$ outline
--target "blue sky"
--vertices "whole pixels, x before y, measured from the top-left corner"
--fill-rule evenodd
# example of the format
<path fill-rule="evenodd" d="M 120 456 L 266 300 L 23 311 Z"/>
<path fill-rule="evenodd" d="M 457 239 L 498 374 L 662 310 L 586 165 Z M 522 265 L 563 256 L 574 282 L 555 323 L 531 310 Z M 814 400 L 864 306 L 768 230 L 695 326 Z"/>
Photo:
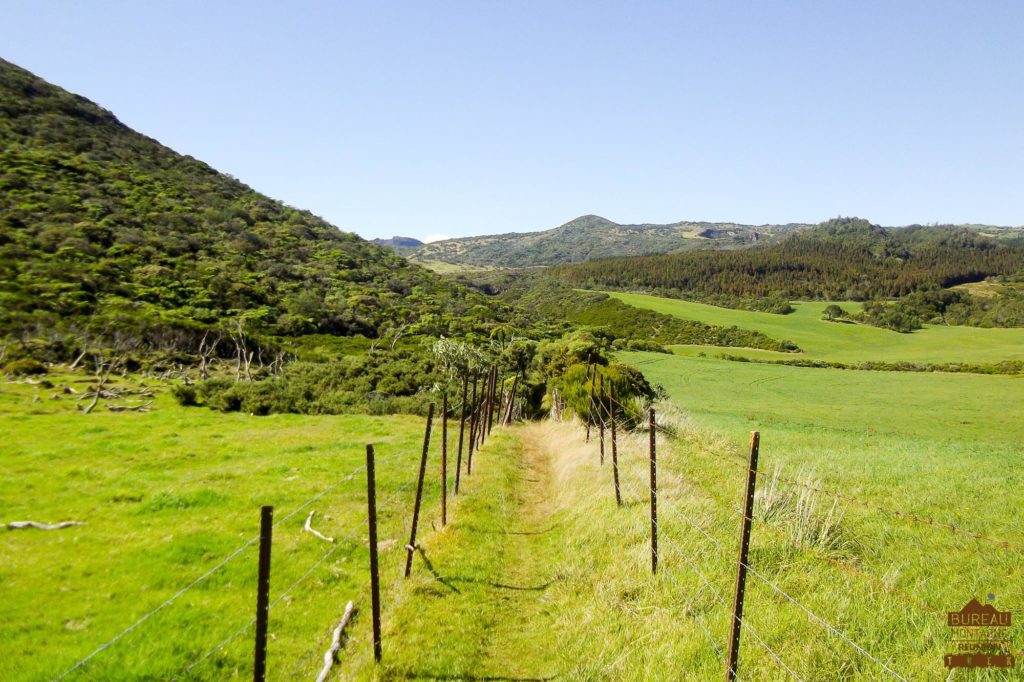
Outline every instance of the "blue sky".
<path fill-rule="evenodd" d="M 952 221 L 1024 225 L 1024 2 L 1010 2 L 555 2 L 473 0 L 465 2 L 94 2 L 0 0 L 0 56 L 104 105 L 134 128 L 239 178 L 255 188 L 366 237 L 476 234 L 545 229 L 590 212 L 621 222 L 728 220 L 748 223 L 818 221 L 837 215 L 858 215 L 885 225 Z"/>

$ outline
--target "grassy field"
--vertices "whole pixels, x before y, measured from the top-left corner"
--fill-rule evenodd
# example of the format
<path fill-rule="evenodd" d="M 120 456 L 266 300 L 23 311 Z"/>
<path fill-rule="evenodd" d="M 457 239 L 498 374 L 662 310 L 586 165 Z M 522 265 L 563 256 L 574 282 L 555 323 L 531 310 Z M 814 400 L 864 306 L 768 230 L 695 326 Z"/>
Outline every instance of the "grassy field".
<path fill-rule="evenodd" d="M 0 621 L 0 680 L 49 680 L 221 561 L 255 534 L 260 503 L 277 506 L 271 597 L 270 679 L 313 678 L 344 603 L 353 598 L 359 608 L 332 679 L 475 679 L 666 680 L 719 678 L 727 639 L 743 474 L 738 455 L 749 429 L 762 430 L 761 490 L 770 488 L 771 472 L 781 464 L 783 474 L 1016 543 L 1012 550 L 845 503 L 832 541 L 808 550 L 794 539 L 814 523 L 793 523 L 791 499 L 774 516 L 760 497 L 753 546 L 740 670 L 743 679 L 783 679 L 786 674 L 774 654 L 803 679 L 882 679 L 882 668 L 827 631 L 761 580 L 769 580 L 907 679 L 946 679 L 941 657 L 950 647 L 943 612 L 993 592 L 1000 609 L 1021 605 L 1024 528 L 1012 510 L 1021 502 L 1021 383 L 1018 378 L 804 369 L 630 352 L 622 356 L 663 385 L 688 417 L 660 405 L 661 421 L 678 429 L 678 438 L 659 437 L 660 571 L 650 574 L 646 434 L 623 434 L 619 447 L 623 506 L 615 506 L 609 457 L 600 464 L 596 429 L 589 444 L 579 426 L 548 422 L 497 430 L 480 454 L 444 529 L 438 527 L 437 447 L 432 449 L 419 550 L 410 580 L 399 577 L 423 420 L 409 417 L 255 417 L 179 407 L 162 395 L 151 414 L 78 414 L 70 397 L 51 399 L 65 383 L 81 386 L 82 377 L 50 376 L 54 388 L 7 383 L 0 394 L 0 417 L 8 437 L 1 462 L 10 473 L 0 488 L 2 519 L 85 520 L 89 525 L 54 532 L 6 531 L 0 544 L 4 601 Z M 67 679 L 230 679 L 250 676 L 256 547 L 251 545 L 210 578 L 98 655 Z M 378 443 L 383 552 L 384 662 L 374 666 L 370 648 L 363 454 L 366 439 Z M 314 527 L 340 540 L 330 546 L 300 531 L 308 509 L 317 509 Z M 824 518 L 833 500 L 822 494 L 809 500 L 814 520 Z M 354 469 L 358 473 L 304 508 L 306 502 Z M 1003 679 L 974 672 L 955 679 Z"/>
<path fill-rule="evenodd" d="M 905 334 L 866 325 L 822 321 L 822 311 L 830 302 L 794 302 L 796 311 L 788 315 L 781 315 L 730 309 L 686 301 L 636 294 L 609 292 L 611 296 L 631 305 L 686 319 L 759 331 L 776 339 L 787 339 L 796 343 L 804 352 L 800 355 L 807 358 L 851 363 L 872 361 L 947 362 L 995 363 L 1000 361 L 1024 359 L 1024 328 L 985 329 L 966 327 L 928 325 L 923 329 L 909 334 Z M 727 349 L 729 353 L 755 358 L 782 358 L 795 356 L 767 351 Z M 676 348 L 677 352 L 688 355 L 723 352 L 720 348 L 689 346 Z M 858 311 L 861 304 L 854 302 L 837 302 L 850 313 Z"/>
<path fill-rule="evenodd" d="M 761 431 L 761 487 L 769 486 L 773 471 L 880 506 L 954 525 L 964 530 L 1013 543 L 1011 548 L 841 500 L 842 520 L 838 541 L 824 555 L 841 560 L 863 576 L 840 569 L 819 556 L 785 554 L 770 533 L 755 531 L 755 560 L 815 611 L 875 644 L 883 659 L 914 679 L 944 678 L 941 655 L 948 644 L 943 612 L 958 609 L 971 598 L 995 594 L 997 607 L 1019 609 L 1024 602 L 1024 523 L 1014 511 L 1023 501 L 1024 377 L 871 372 L 787 367 L 648 353 L 621 353 L 619 358 L 640 368 L 652 382 L 660 384 L 693 421 L 688 475 L 706 490 L 729 491 L 735 505 L 744 472 L 721 454 L 740 453 L 751 429 Z M 794 631 L 783 636 L 796 660 L 813 660 L 793 639 L 823 635 L 794 625 Z M 827 512 L 836 498 L 817 494 L 817 512 Z M 760 585 L 760 597 L 780 608 L 778 595 Z M 956 676 L 960 679 L 1005 679 L 980 674 Z M 1022 643 L 1018 628 L 1013 635 L 1018 651 Z"/>
<path fill-rule="evenodd" d="M 0 459 L 6 473 L 0 485 L 0 520 L 83 521 L 88 525 L 55 531 L 0 531 L 0 680 L 50 680 L 205 572 L 257 534 L 261 504 L 276 506 L 270 599 L 276 600 L 330 550 L 335 551 L 271 609 L 270 679 L 286 679 L 316 670 L 344 604 L 367 593 L 365 474 L 341 480 L 365 463 L 365 442 L 377 443 L 385 587 L 395 582 L 412 502 L 424 420 L 412 417 L 314 417 L 287 415 L 255 417 L 179 407 L 165 394 L 158 396 L 151 414 L 113 414 L 101 408 L 86 417 L 75 410 L 73 397 L 58 392 L 65 384 L 82 388 L 87 378 L 49 375 L 54 388 L 9 383 L 0 386 L 0 421 L 5 438 Z M 169 679 L 237 631 L 238 637 L 181 678 L 217 680 L 251 676 L 252 627 L 257 545 L 247 547 L 223 568 L 67 677 L 75 680 Z M 316 510 L 313 527 L 339 541 L 331 546 L 301 531 L 308 510 Z M 427 494 L 435 506 L 425 511 L 425 530 L 437 515 L 438 482 L 436 474 L 428 479 Z M 327 494 L 299 511 L 304 502 L 336 483 Z"/>

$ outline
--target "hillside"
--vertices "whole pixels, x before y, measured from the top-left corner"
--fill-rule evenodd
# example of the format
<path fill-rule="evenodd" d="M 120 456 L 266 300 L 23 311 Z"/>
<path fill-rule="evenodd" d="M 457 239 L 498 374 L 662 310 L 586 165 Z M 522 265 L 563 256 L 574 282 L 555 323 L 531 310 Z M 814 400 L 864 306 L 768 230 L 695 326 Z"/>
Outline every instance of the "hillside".
<path fill-rule="evenodd" d="M 15 338 L 35 352 L 57 360 L 77 352 L 80 345 L 106 346 L 137 354 L 193 352 L 207 330 L 243 332 L 250 338 L 273 340 L 323 334 L 377 338 L 398 327 L 411 333 L 458 335 L 485 328 L 500 313 L 497 304 L 309 214 L 275 201 L 190 156 L 183 156 L 122 124 L 114 115 L 89 100 L 63 90 L 4 60 L 0 64 L 0 337 Z"/>
<path fill-rule="evenodd" d="M 415 262 L 434 263 L 438 262 L 489 267 L 522 267 L 586 262 L 590 260 L 620 256 L 634 256 L 713 248 L 732 249 L 776 240 L 781 236 L 809 226 L 800 224 L 751 226 L 732 223 L 682 222 L 663 225 L 649 224 L 618 224 L 596 215 L 586 215 L 555 228 L 541 232 L 517 233 L 460 238 L 431 243 L 417 249 L 410 256 Z"/>
<path fill-rule="evenodd" d="M 944 226 L 884 228 L 856 218 L 840 218 L 790 236 L 775 244 L 743 250 L 684 253 L 635 258 L 620 258 L 556 268 L 552 274 L 576 286 L 650 291 L 685 297 L 723 297 L 746 298 L 780 296 L 791 299 L 856 300 L 903 296 L 926 286 L 947 287 L 981 280 L 992 275 L 1010 275 L 1024 269 L 1024 238 L 994 239 L 964 227 Z"/>

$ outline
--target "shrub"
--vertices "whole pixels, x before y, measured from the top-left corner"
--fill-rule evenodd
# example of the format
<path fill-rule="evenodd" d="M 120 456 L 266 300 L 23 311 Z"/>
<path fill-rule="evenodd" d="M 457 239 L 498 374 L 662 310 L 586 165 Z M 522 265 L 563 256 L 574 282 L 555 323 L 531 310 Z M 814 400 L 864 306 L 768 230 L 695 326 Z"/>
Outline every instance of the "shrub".
<path fill-rule="evenodd" d="M 4 371 L 9 374 L 22 376 L 33 375 L 40 375 L 48 373 L 47 367 L 40 361 L 30 358 L 23 358 L 10 362 L 5 366 Z"/>

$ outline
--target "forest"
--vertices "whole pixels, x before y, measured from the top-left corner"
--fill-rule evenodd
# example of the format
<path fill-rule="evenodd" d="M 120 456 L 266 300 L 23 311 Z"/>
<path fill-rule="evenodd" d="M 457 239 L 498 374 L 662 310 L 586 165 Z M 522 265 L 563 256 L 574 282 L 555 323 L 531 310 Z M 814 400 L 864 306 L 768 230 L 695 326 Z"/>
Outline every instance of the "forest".
<path fill-rule="evenodd" d="M 790 236 L 778 243 L 737 251 L 713 251 L 632 258 L 617 258 L 553 268 L 552 275 L 578 287 L 644 291 L 658 295 L 690 299 L 744 308 L 754 299 L 843 300 L 865 301 L 898 298 L 927 287 L 950 287 L 999 275 L 1013 275 L 1024 270 L 1024 240 L 1019 236 L 994 240 L 966 227 L 938 226 L 912 226 L 904 228 L 884 228 L 858 218 L 838 218 L 826 222 L 816 228 Z"/>

